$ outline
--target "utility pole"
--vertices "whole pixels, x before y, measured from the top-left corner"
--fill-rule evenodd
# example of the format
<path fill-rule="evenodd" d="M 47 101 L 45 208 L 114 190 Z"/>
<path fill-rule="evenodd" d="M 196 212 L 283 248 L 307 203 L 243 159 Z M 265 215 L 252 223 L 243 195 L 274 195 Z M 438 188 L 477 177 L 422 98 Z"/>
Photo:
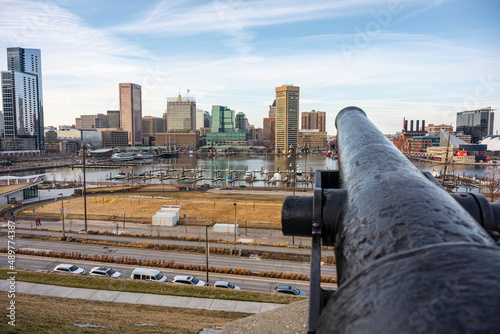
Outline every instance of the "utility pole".
<path fill-rule="evenodd" d="M 237 233 L 237 219 L 236 215 L 237 203 L 235 203 L 237 202 L 233 203 L 235 210 L 234 228 L 234 255 L 236 255 L 236 251 Z"/>
<path fill-rule="evenodd" d="M 66 240 L 65 231 L 65 225 L 64 208 L 63 197 L 63 193 L 59 193 L 60 196 L 61 194 L 61 199 L 62 203 L 60 204 L 62 204 L 61 213 L 63 225 L 63 237 L 62 235 L 63 240 Z"/>
<path fill-rule="evenodd" d="M 210 225 L 211 224 L 207 224 L 206 227 L 206 283 L 208 287 L 209 285 L 209 250 L 208 233 L 208 228 Z"/>

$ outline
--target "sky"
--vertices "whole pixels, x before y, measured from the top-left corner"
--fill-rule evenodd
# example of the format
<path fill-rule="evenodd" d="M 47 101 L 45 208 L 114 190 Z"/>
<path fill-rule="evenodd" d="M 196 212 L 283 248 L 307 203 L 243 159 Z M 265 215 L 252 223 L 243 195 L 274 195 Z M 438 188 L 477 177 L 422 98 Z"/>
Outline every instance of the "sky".
<path fill-rule="evenodd" d="M 41 48 L 45 126 L 72 125 L 76 117 L 119 109 L 118 83 L 132 82 L 142 86 L 142 115 L 162 117 L 166 107 L 166 98 L 179 95 L 195 97 L 198 108 L 209 111 L 212 105 L 222 105 L 246 114 L 251 124 L 260 127 L 275 97 L 275 87 L 290 83 L 300 87 L 300 111 L 327 111 L 327 133 L 336 135 L 335 118 L 338 112 L 348 106 L 359 106 L 383 133 L 401 132 L 403 120 L 425 120 L 427 124 L 456 124 L 456 112 L 491 106 L 494 110 L 500 107 L 500 2 L 495 0 L 335 0 L 266 0 L 227 0 L 205 1 L 159 0 L 154 1 L 102 0 L 22 0 L 0 0 L 0 70 L 7 70 L 6 47 Z M 495 121 L 495 132 L 500 129 L 500 111 Z"/>

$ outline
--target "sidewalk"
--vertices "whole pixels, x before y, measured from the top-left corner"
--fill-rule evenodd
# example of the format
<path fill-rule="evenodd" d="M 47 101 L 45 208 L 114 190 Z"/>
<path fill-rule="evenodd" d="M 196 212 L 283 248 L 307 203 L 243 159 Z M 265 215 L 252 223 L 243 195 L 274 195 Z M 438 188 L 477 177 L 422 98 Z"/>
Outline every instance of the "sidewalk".
<path fill-rule="evenodd" d="M 209 310 L 216 311 L 234 312 L 245 313 L 259 313 L 285 306 L 285 304 L 279 304 L 226 300 L 162 295 L 116 291 L 78 288 L 40 284 L 16 281 L 16 293 L 22 293 L 54 297 L 71 298 L 109 302 L 149 305 Z M 0 291 L 9 291 L 9 282 L 3 279 L 0 283 Z"/>

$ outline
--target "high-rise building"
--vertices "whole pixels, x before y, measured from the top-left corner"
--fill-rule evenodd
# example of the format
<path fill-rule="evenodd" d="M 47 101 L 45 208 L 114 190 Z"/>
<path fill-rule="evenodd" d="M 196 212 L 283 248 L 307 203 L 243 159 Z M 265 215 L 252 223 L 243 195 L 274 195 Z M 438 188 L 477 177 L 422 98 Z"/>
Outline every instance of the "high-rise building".
<path fill-rule="evenodd" d="M 143 136 L 153 136 L 157 133 L 161 133 L 165 132 L 163 127 L 164 123 L 163 118 L 151 116 L 144 116 L 142 120 L 142 128 Z"/>
<path fill-rule="evenodd" d="M 178 97 L 167 97 L 167 130 L 170 131 L 175 130 L 196 131 L 196 100 L 192 97 L 183 97 L 182 98 L 180 94 Z"/>
<path fill-rule="evenodd" d="M 273 104 L 269 106 L 269 118 L 276 118 L 276 100 L 274 100 Z"/>
<path fill-rule="evenodd" d="M 226 106 L 214 105 L 212 108 L 212 118 L 211 131 L 207 135 L 207 141 L 209 144 L 222 145 L 229 143 L 241 145 L 246 145 L 246 133 L 242 132 L 237 132 L 235 129 L 234 118 L 235 111 L 230 109 Z"/>
<path fill-rule="evenodd" d="M 301 129 L 307 129 L 311 130 L 314 129 L 318 129 L 320 133 L 321 132 L 325 132 L 326 116 L 326 112 L 312 110 L 311 112 L 303 112 L 301 113 L 302 117 L 302 125 Z"/>
<path fill-rule="evenodd" d="M 142 109 L 141 90 L 141 86 L 133 83 L 119 83 L 120 107 L 120 124 L 122 129 L 128 132 L 128 140 L 129 146 L 142 146 Z"/>
<path fill-rule="evenodd" d="M 245 114 L 243 112 L 239 112 L 235 117 L 235 128 L 238 130 L 242 132 L 246 132 L 248 128 L 247 123 L 248 125 L 248 121 Z"/>
<path fill-rule="evenodd" d="M 102 114 L 98 114 L 96 115 L 82 115 L 78 118 L 75 119 L 75 124 L 77 129 L 90 129 L 109 128 L 109 119 L 107 115 Z"/>
<path fill-rule="evenodd" d="M 300 88 L 292 85 L 283 85 L 276 88 L 276 108 L 275 153 L 278 154 L 287 152 L 290 147 L 297 147 L 298 143 L 299 110 L 299 94 Z"/>
<path fill-rule="evenodd" d="M 116 129 L 120 128 L 120 111 L 118 110 L 109 110 L 108 109 L 107 114 L 109 121 L 109 128 L 116 128 Z"/>
<path fill-rule="evenodd" d="M 494 114 L 491 107 L 481 109 L 459 112 L 457 114 L 457 120 L 456 129 L 457 133 L 460 132 L 466 135 L 471 135 L 472 143 L 477 143 L 486 136 L 493 135 Z"/>
<path fill-rule="evenodd" d="M 44 121 L 42 87 L 41 51 L 38 49 L 26 49 L 18 47 L 7 48 L 7 71 L 1 71 L 2 87 L 4 122 L 4 134 L 1 147 L 2 151 L 34 150 L 43 151 L 45 146 L 44 143 Z"/>

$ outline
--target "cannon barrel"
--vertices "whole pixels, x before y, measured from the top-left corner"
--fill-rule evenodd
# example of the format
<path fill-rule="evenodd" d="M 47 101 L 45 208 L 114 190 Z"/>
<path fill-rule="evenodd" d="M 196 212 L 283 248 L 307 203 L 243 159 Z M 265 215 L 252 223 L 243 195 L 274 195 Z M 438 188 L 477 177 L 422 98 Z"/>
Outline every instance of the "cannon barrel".
<path fill-rule="evenodd" d="M 339 287 L 311 325 L 311 312 L 309 330 L 318 333 L 374 333 L 471 332 L 500 333 L 500 249 L 481 224 L 491 230 L 497 228 L 498 212 L 497 208 L 481 201 L 481 196 L 455 199 L 441 187 L 428 179 L 371 123 L 360 108 L 349 107 L 342 110 L 336 118 L 339 171 L 338 189 L 323 189 L 321 196 L 316 193 L 320 187 L 316 185 L 313 203 L 313 251 L 314 247 L 314 216 L 320 215 L 323 229 L 319 232 L 323 241 L 335 245 Z M 306 228 L 288 230 L 304 234 Z M 322 204 L 321 214 L 315 211 Z M 343 197 L 332 201 L 330 197 Z M 311 279 L 314 272 L 311 268 Z"/>

